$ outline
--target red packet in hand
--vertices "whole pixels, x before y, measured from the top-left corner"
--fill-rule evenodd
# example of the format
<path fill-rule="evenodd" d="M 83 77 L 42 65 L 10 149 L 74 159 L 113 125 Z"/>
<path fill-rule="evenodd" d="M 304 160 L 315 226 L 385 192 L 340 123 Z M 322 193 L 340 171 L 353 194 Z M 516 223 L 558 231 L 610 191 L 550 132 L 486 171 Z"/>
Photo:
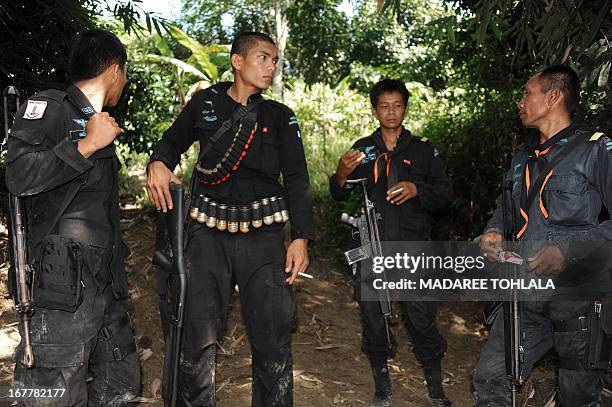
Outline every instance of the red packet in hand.
<path fill-rule="evenodd" d="M 497 254 L 499 259 L 501 263 L 507 262 L 518 265 L 522 265 L 524 260 L 523 259 L 520 255 L 514 252 L 508 251 L 501 251 Z"/>

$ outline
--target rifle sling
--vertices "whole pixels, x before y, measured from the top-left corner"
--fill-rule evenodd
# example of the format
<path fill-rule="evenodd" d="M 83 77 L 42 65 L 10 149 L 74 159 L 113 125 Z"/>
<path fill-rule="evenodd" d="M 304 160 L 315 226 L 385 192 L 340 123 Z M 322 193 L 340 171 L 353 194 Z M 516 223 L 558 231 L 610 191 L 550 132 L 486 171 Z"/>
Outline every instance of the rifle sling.
<path fill-rule="evenodd" d="M 201 150 L 199 155 L 201 159 L 219 139 L 219 138 L 233 127 L 241 120 L 254 110 L 262 101 L 263 103 L 263 98 L 259 98 L 249 103 L 247 107 L 240 105 L 241 106 L 234 111 L 231 117 L 224 121 L 220 127 L 217 130 L 210 138 L 208 142 Z"/>
<path fill-rule="evenodd" d="M 547 163 L 543 170 L 539 173 L 538 177 L 527 195 L 523 209 L 528 214 L 529 210 L 539 192 L 544 181 L 548 175 L 554 168 L 558 164 L 584 140 L 580 135 L 575 135 L 573 139 L 567 144 L 562 149 L 554 158 Z"/>

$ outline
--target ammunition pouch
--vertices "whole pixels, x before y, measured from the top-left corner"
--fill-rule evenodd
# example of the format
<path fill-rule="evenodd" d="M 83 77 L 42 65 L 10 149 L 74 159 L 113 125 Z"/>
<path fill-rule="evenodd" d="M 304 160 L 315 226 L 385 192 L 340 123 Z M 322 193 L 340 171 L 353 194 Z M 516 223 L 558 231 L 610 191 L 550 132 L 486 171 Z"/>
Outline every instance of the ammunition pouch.
<path fill-rule="evenodd" d="M 33 301 L 36 306 L 51 309 L 71 312 L 75 312 L 83 300 L 83 292 L 82 275 L 84 264 L 84 260 L 80 243 L 68 238 L 58 235 L 48 235 L 41 241 L 38 257 L 34 265 L 33 294 Z"/>
<path fill-rule="evenodd" d="M 189 218 L 202 224 L 206 224 L 210 228 L 215 228 L 220 231 L 227 231 L 230 233 L 248 233 L 249 231 L 274 224 L 282 224 L 289 221 L 289 213 L 285 199 L 281 197 L 274 196 L 257 200 L 248 205 L 243 205 L 227 203 L 217 202 L 211 197 L 202 194 L 194 196 L 190 203 L 189 210 Z"/>
<path fill-rule="evenodd" d="M 553 327 L 555 332 L 562 332 L 583 331 L 587 333 L 588 337 L 588 346 L 584 358 L 580 358 L 560 357 L 560 368 L 570 370 L 607 370 L 610 366 L 612 359 L 612 299 L 606 299 L 602 301 L 594 301 L 591 305 L 587 316 L 581 316 L 574 319 L 562 321 L 553 321 Z"/>

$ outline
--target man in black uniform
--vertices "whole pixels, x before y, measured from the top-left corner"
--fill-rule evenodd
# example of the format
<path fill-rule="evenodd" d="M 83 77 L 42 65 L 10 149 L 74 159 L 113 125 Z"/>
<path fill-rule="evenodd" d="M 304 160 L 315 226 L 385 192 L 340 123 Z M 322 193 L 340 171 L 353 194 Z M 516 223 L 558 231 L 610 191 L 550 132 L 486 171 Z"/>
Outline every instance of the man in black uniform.
<path fill-rule="evenodd" d="M 356 141 L 352 148 L 340 158 L 337 171 L 330 179 L 330 192 L 335 200 L 347 199 L 351 191 L 347 179 L 368 178 L 368 189 L 378 213 L 383 216 L 378 225 L 382 241 L 422 241 L 430 239 L 431 223 L 430 212 L 443 207 L 450 201 L 451 188 L 437 151 L 428 140 L 413 137 L 402 125 L 406 112 L 409 94 L 404 84 L 398 80 L 384 79 L 375 85 L 370 93 L 373 112 L 381 126 L 369 136 Z M 428 397 L 433 406 L 451 406 L 442 389 L 441 360 L 446 350 L 446 342 L 436 328 L 436 304 L 432 302 L 401 302 L 405 325 L 413 339 L 415 356 L 423 366 L 428 388 Z M 388 349 L 383 316 L 378 302 L 361 300 L 359 273 L 357 274 L 355 296 L 359 302 L 362 317 L 363 337 L 362 349 L 369 359 L 373 372 L 376 391 L 372 406 L 378 407 L 391 406 L 391 385 L 386 361 L 396 353 L 396 341 L 392 338 L 393 347 Z"/>
<path fill-rule="evenodd" d="M 220 83 L 195 94 L 155 148 L 148 166 L 148 187 L 151 200 L 159 210 L 166 211 L 172 204 L 169 194 L 169 182 L 180 182 L 172 173 L 182 154 L 195 140 L 200 142 L 200 156 L 195 169 L 190 214 L 193 220 L 188 227 L 188 241 L 185 254 L 189 283 L 179 380 L 179 388 L 184 404 L 194 406 L 212 406 L 216 403 L 214 382 L 216 343 L 222 337 L 234 276 L 240 288 L 240 299 L 252 353 L 252 406 L 292 406 L 292 376 L 291 329 L 297 312 L 291 285 L 308 264 L 307 242 L 314 238 L 311 191 L 301 137 L 296 118 L 290 109 L 280 103 L 262 99 L 261 92 L 269 87 L 274 77 L 278 57 L 275 44 L 268 36 L 260 33 L 242 33 L 235 38 L 231 51 L 231 61 L 235 78 L 233 83 Z M 291 217 L 291 243 L 285 252 L 282 223 L 288 219 L 284 201 Z M 283 186 L 278 182 L 282 172 Z"/>
<path fill-rule="evenodd" d="M 575 291 L 586 293 L 588 287 L 596 287 L 608 295 L 612 293 L 609 272 L 605 265 L 582 259 L 596 247 L 605 247 L 612 238 L 612 220 L 599 221 L 603 206 L 609 213 L 612 206 L 612 140 L 602 133 L 596 133 L 575 119 L 580 101 L 580 81 L 575 71 L 566 65 L 549 67 L 533 75 L 523 88 L 523 96 L 518 105 L 520 118 L 524 127 L 538 129 L 537 140 L 526 142 L 516 149 L 506 179 L 512 181 L 515 211 L 512 215 L 520 222 L 515 236 L 525 251 L 521 256 L 527 260 L 527 268 L 537 274 L 554 276 L 556 287 L 570 276 L 577 277 Z M 524 354 L 523 377 L 527 377 L 538 360 L 553 346 L 559 354 L 559 400 L 562 406 L 599 406 L 599 395 L 604 382 L 608 358 L 602 365 L 592 365 L 588 358 L 592 350 L 589 340 L 600 332 L 591 332 L 589 319 L 594 315 L 604 321 L 610 310 L 598 309 L 591 298 L 573 300 L 527 301 L 521 303 L 521 326 Z M 510 382 L 506 376 L 504 352 L 504 315 L 500 312 L 494 321 L 489 338 L 482 349 L 473 377 L 477 406 L 509 406 L 511 402 Z M 503 216 L 500 199 L 498 206 L 481 239 L 481 249 L 487 258 L 497 262 L 503 234 Z M 549 162 L 556 162 L 552 171 L 540 179 Z M 529 205 L 527 199 L 531 190 L 537 192 Z"/>
<path fill-rule="evenodd" d="M 23 343 L 17 348 L 14 384 L 16 388 L 50 388 L 65 389 L 64 405 L 116 406 L 125 404 L 139 393 L 140 373 L 136 348 L 127 311 L 128 286 L 124 266 L 127 249 L 121 237 L 117 183 L 119 163 L 115 151 L 113 141 L 121 131 L 114 119 L 101 109 L 116 105 L 125 83 L 126 53 L 124 46 L 114 34 L 101 30 L 89 30 L 80 35 L 73 44 L 70 60 L 71 85 L 66 91 L 48 90 L 31 97 L 20 109 L 8 141 L 6 180 L 10 192 L 24 199 L 27 207 L 28 257 L 36 272 L 33 290 L 35 309 L 30 325 L 35 367 L 27 369 L 23 361 Z M 27 405 L 47 405 L 43 398 L 29 401 Z M 93 374 L 93 380 L 87 384 L 87 369 Z"/>

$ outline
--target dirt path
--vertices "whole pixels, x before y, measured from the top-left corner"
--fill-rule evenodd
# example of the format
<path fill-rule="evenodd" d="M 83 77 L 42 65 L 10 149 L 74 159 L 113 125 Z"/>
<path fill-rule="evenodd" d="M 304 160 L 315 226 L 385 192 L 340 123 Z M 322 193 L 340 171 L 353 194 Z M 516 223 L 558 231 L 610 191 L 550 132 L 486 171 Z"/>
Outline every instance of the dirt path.
<path fill-rule="evenodd" d="M 361 344 L 360 323 L 357 305 L 352 299 L 352 291 L 349 276 L 333 269 L 338 266 L 331 257 L 323 257 L 315 251 L 309 271 L 316 276 L 315 280 L 299 279 L 295 288 L 299 306 L 298 328 L 293 337 L 295 394 L 295 407 L 334 406 L 369 406 L 373 385 L 367 361 L 359 349 Z M 155 282 L 147 261 L 153 250 L 152 234 L 152 219 L 139 215 L 125 221 L 123 225 L 133 254 L 128 260 L 135 329 L 142 348 L 150 348 L 153 354 L 145 350 L 143 356 L 149 356 L 143 362 L 143 397 L 149 399 L 159 395 L 162 361 L 162 341 L 154 288 Z M 449 396 L 458 407 L 471 405 L 470 377 L 483 337 L 483 328 L 480 322 L 480 307 L 475 304 L 444 304 L 439 311 L 439 327 L 449 340 L 449 353 L 444 361 L 444 380 Z M 243 324 L 237 294 L 232 301 L 225 338 L 219 349 L 217 380 L 219 405 L 225 407 L 250 406 L 251 381 L 250 352 Z M 400 342 L 399 354 L 391 361 L 390 366 L 394 388 L 394 397 L 397 406 L 426 406 L 424 377 L 413 356 L 410 341 L 399 323 L 393 327 Z"/>
<path fill-rule="evenodd" d="M 373 385 L 367 361 L 360 350 L 360 324 L 357 306 L 353 300 L 350 279 L 330 256 L 322 256 L 315 247 L 309 272 L 315 275 L 315 280 L 300 279 L 295 286 L 296 296 L 299 302 L 299 323 L 293 338 L 294 364 L 294 398 L 296 407 L 341 406 L 369 406 Z M 161 406 L 160 391 L 163 362 L 163 347 L 154 278 L 149 260 L 153 250 L 153 218 L 142 212 L 123 212 L 122 226 L 132 254 L 127 260 L 133 321 L 138 342 L 143 374 L 143 390 L 138 400 L 142 405 Z M 440 305 L 438 317 L 439 328 L 448 341 L 448 353 L 443 362 L 445 388 L 454 405 L 460 407 L 473 405 L 470 386 L 471 374 L 486 333 L 480 321 L 481 305 L 474 303 L 446 303 Z M 220 344 L 217 370 L 218 406 L 223 407 L 241 407 L 250 405 L 251 377 L 249 345 L 241 319 L 238 299 L 236 294 L 233 298 L 225 340 Z M 392 326 L 400 343 L 398 354 L 390 363 L 394 392 L 395 407 L 426 406 L 424 378 L 411 350 L 410 340 L 399 322 Z M 15 323 L 16 315 L 11 309 L 11 301 L 5 298 L 0 304 L 0 310 L 5 310 L 0 316 L 0 384 L 10 382 L 13 368 L 12 349 L 18 339 Z M 525 406 L 544 406 L 544 400 L 554 388 L 553 369 L 551 362 L 544 361 L 534 373 L 526 391 L 533 396 Z M 0 289 L 5 293 L 5 286 L 0 284 Z"/>

